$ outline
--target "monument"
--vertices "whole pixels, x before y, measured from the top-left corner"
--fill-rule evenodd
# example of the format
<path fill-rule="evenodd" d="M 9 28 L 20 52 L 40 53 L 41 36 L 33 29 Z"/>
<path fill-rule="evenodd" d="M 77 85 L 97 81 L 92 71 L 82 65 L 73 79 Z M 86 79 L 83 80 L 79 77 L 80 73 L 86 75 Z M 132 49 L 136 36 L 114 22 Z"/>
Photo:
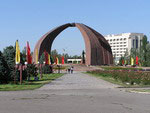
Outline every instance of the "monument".
<path fill-rule="evenodd" d="M 99 33 L 93 29 L 88 26 L 85 25 L 80 23 L 69 23 L 62 25 L 53 29 L 41 37 L 37 43 L 34 49 L 33 58 L 33 62 L 37 61 L 36 60 L 36 51 L 38 51 L 38 58 L 40 58 L 40 57 L 44 51 L 47 51 L 50 55 L 52 44 L 55 38 L 65 29 L 69 27 L 77 27 L 80 31 L 81 32 L 84 39 L 85 45 L 85 52 L 86 56 L 85 63 L 87 65 L 109 65 L 113 64 L 113 59 L 112 52 L 111 48 L 109 44 L 103 36 Z"/>

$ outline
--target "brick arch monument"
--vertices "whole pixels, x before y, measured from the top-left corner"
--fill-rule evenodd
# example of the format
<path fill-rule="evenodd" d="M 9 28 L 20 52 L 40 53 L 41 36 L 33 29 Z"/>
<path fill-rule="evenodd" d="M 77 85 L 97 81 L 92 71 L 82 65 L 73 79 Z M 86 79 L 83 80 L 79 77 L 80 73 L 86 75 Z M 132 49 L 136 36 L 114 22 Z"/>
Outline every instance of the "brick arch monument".
<path fill-rule="evenodd" d="M 57 36 L 60 33 L 65 29 L 69 27 L 77 27 L 80 31 L 81 32 L 84 39 L 85 45 L 86 58 L 85 61 L 86 65 L 108 65 L 113 64 L 113 58 L 111 48 L 109 44 L 103 36 L 99 33 L 93 29 L 88 26 L 85 25 L 80 23 L 69 23 L 62 25 L 53 29 L 41 37 L 37 43 L 34 49 L 33 58 L 33 62 L 37 61 L 36 60 L 36 51 L 38 51 L 38 60 L 42 54 L 45 50 L 50 54 L 51 50 L 52 44 L 54 40 Z"/>

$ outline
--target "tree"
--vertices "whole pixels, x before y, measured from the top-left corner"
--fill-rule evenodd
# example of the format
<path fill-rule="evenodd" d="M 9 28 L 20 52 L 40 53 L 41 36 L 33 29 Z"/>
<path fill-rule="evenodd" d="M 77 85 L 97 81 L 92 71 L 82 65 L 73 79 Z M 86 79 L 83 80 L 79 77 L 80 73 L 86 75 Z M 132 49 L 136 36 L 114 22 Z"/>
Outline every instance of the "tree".
<path fill-rule="evenodd" d="M 85 53 L 83 49 L 82 54 L 82 63 L 85 64 Z"/>
<path fill-rule="evenodd" d="M 1 50 L 0 53 L 0 83 L 9 83 L 7 82 L 11 80 L 11 79 L 9 72 L 10 73 L 9 67 L 6 61 L 5 62 L 5 58 L 3 56 Z"/>
<path fill-rule="evenodd" d="M 147 62 L 146 61 L 146 66 L 150 66 L 150 44 L 147 44 L 146 47 L 146 52 L 147 50 L 146 54 L 146 58 Z"/>
<path fill-rule="evenodd" d="M 10 72 L 11 73 L 9 73 L 12 78 L 14 76 L 15 62 L 15 48 L 13 46 L 10 46 L 6 47 L 3 51 L 3 55 L 5 59 L 6 63 L 7 62 Z"/>
<path fill-rule="evenodd" d="M 26 62 L 26 47 L 24 47 L 23 51 L 22 49 L 21 57 L 22 55 L 21 60 L 23 64 Z"/>
<path fill-rule="evenodd" d="M 25 71 L 27 72 L 26 78 L 27 76 L 29 81 L 31 76 L 32 76 L 36 77 L 38 74 L 37 69 L 38 71 L 38 69 L 35 64 L 27 64 L 27 67 Z"/>
<path fill-rule="evenodd" d="M 122 55 L 121 58 L 119 60 L 119 65 L 123 66 L 122 65 L 124 64 L 122 62 L 124 61 L 124 57 Z"/>
<path fill-rule="evenodd" d="M 146 55 L 147 51 L 146 47 L 147 43 L 148 45 L 147 36 L 145 35 L 142 40 L 142 42 L 141 51 L 140 51 L 142 56 L 141 57 L 142 61 L 142 65 L 145 66 L 147 66 L 147 62 L 146 64 L 147 60 Z"/>

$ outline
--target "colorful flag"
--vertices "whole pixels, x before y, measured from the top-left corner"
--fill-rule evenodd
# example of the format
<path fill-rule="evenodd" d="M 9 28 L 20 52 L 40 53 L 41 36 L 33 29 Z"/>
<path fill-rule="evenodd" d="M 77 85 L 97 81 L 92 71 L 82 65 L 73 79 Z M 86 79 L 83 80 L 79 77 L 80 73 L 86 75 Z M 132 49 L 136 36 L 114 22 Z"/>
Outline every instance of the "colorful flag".
<path fill-rule="evenodd" d="M 124 60 L 122 60 L 122 65 L 124 65 Z"/>
<path fill-rule="evenodd" d="M 18 40 L 16 42 L 16 53 L 15 60 L 16 64 L 19 64 L 20 62 L 20 50 Z"/>
<path fill-rule="evenodd" d="M 36 62 L 34 63 L 38 64 L 38 49 L 36 49 Z"/>
<path fill-rule="evenodd" d="M 28 64 L 32 64 L 32 58 L 30 49 L 29 42 L 27 41 L 26 54 L 26 59 Z"/>
<path fill-rule="evenodd" d="M 48 64 L 49 63 L 48 58 L 48 52 L 44 51 L 45 59 L 45 64 Z"/>
<path fill-rule="evenodd" d="M 134 60 L 131 56 L 131 65 L 134 65 Z"/>
<path fill-rule="evenodd" d="M 138 62 L 138 56 L 136 56 L 136 65 L 140 64 Z"/>
<path fill-rule="evenodd" d="M 56 58 L 56 64 L 58 65 L 59 64 L 59 60 L 57 56 Z"/>
<path fill-rule="evenodd" d="M 50 65 L 51 64 L 50 55 L 49 53 L 48 55 L 48 64 Z"/>
<path fill-rule="evenodd" d="M 64 64 L 64 56 L 62 56 L 62 64 Z"/>

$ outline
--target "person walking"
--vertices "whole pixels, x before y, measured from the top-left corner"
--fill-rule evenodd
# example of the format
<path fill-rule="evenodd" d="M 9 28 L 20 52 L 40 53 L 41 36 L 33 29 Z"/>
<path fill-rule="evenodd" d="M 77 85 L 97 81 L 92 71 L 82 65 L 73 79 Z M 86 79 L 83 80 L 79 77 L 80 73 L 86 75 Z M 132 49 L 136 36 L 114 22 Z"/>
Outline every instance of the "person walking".
<path fill-rule="evenodd" d="M 70 67 L 67 69 L 69 74 L 70 74 L 71 68 Z"/>
<path fill-rule="evenodd" d="M 71 66 L 70 71 L 71 69 L 71 73 L 73 73 L 73 68 L 75 67 Z"/>

